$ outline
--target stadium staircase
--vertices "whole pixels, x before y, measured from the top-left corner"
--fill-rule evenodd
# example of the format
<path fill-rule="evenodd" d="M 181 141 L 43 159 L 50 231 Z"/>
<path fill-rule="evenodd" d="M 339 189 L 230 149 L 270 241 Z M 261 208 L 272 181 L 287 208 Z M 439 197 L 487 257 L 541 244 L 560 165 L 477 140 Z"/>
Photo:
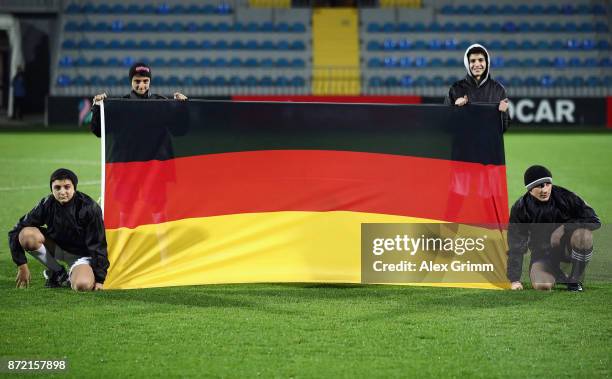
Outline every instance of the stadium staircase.
<path fill-rule="evenodd" d="M 359 95 L 361 89 L 360 76 L 359 32 L 358 10 L 350 8 L 321 8 L 313 12 L 312 40 L 313 44 L 313 70 L 312 93 L 316 95 Z"/>

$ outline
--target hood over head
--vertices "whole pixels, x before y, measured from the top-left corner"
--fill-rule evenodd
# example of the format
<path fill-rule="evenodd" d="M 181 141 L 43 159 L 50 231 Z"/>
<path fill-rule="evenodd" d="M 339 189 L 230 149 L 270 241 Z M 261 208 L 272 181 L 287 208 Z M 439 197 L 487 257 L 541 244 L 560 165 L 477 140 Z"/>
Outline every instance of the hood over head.
<path fill-rule="evenodd" d="M 471 72 L 469 66 L 469 62 L 468 58 L 471 53 L 483 53 L 485 56 L 487 66 L 482 76 L 480 83 L 476 84 L 480 87 L 488 80 L 490 72 L 490 56 L 488 52 L 485 47 L 479 44 L 473 44 L 467 48 L 464 55 L 464 65 L 467 71 L 469 77 L 470 77 L 476 81 Z"/>

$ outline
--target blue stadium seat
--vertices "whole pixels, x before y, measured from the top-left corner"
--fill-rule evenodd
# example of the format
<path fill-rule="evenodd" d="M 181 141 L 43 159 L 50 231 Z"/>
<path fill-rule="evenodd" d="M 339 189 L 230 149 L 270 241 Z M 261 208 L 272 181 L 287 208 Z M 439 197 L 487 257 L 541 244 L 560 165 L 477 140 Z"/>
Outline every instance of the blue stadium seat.
<path fill-rule="evenodd" d="M 267 22 L 263 22 L 260 27 L 260 31 L 265 32 L 274 32 L 275 28 L 274 29 L 274 25 L 272 22 L 266 21 Z"/>
<path fill-rule="evenodd" d="M 259 46 L 260 49 L 265 50 L 274 50 L 276 49 L 276 45 L 273 41 L 269 40 L 264 40 Z"/>
<path fill-rule="evenodd" d="M 555 87 L 568 87 L 571 83 L 570 81 L 567 77 L 563 76 L 559 76 L 555 78 L 554 77 L 552 85 Z"/>
<path fill-rule="evenodd" d="M 541 57 L 543 58 L 538 59 L 537 64 L 536 62 L 537 67 L 549 67 L 553 66 L 554 63 L 550 59 L 546 57 Z M 525 59 L 524 62 L 526 61 Z"/>
<path fill-rule="evenodd" d="M 455 50 L 457 47 L 457 41 L 454 39 L 446 39 L 444 42 L 444 48 L 448 50 Z"/>
<path fill-rule="evenodd" d="M 533 76 L 529 76 L 524 79 L 524 85 L 530 87 L 536 87 L 540 85 L 540 81 L 535 77 Z"/>
<path fill-rule="evenodd" d="M 555 57 L 553 63 L 556 68 L 566 68 L 567 66 L 567 60 L 563 57 Z"/>
<path fill-rule="evenodd" d="M 300 58 L 293 58 L 291 62 L 291 67 L 296 68 L 302 68 L 306 66 L 304 59 Z"/>
<path fill-rule="evenodd" d="M 258 62 L 256 58 L 251 57 L 244 59 L 244 66 L 247 67 L 251 68 L 256 67 L 258 66 Z"/>
<path fill-rule="evenodd" d="M 168 45 L 166 41 L 162 40 L 156 40 L 153 45 L 153 48 L 156 49 L 167 49 Z"/>
<path fill-rule="evenodd" d="M 378 76 L 372 76 L 374 77 L 370 77 L 368 81 L 368 85 L 371 87 L 382 87 L 383 83 L 383 79 Z"/>
<path fill-rule="evenodd" d="M 105 49 L 109 46 L 114 42 L 118 42 L 118 40 L 112 40 L 108 43 L 102 40 L 98 40 L 94 41 L 90 48 L 97 49 Z"/>
<path fill-rule="evenodd" d="M 423 87 L 428 85 L 428 81 L 427 77 L 421 75 L 420 77 L 419 75 L 413 83 L 414 86 L 419 87 Z"/>
<path fill-rule="evenodd" d="M 410 75 L 406 75 L 401 78 L 401 86 L 407 88 L 411 87 L 413 83 L 413 80 L 411 76 Z"/>
<path fill-rule="evenodd" d="M 244 81 L 244 85 L 250 87 L 256 87 L 258 82 L 256 77 L 252 75 L 250 75 L 246 77 Z"/>
<path fill-rule="evenodd" d="M 390 57 L 385 57 L 383 61 L 385 67 L 395 67 L 397 66 L 399 62 L 397 58 L 396 57 L 388 56 Z"/>
<path fill-rule="evenodd" d="M 551 42 L 551 46 L 550 44 L 552 50 L 563 50 L 565 49 L 565 45 L 562 41 L 558 40 L 555 40 Z"/>
<path fill-rule="evenodd" d="M 504 44 L 501 41 L 497 40 L 492 40 L 488 45 L 488 49 L 493 50 L 491 51 L 496 51 L 505 49 L 505 48 Z"/>
<path fill-rule="evenodd" d="M 184 44 L 184 48 L 188 49 L 195 50 L 200 48 L 200 44 L 197 41 L 193 40 L 187 40 Z"/>
<path fill-rule="evenodd" d="M 299 76 L 295 76 L 291 78 L 291 86 L 296 87 L 301 87 L 305 86 L 306 82 L 306 81 L 303 77 Z"/>
<path fill-rule="evenodd" d="M 589 76 L 586 81 L 585 84 L 590 87 L 598 87 L 602 85 L 602 83 L 599 77 L 597 76 Z"/>
<path fill-rule="evenodd" d="M 214 43 L 213 47 L 214 49 L 219 50 L 225 50 L 229 48 L 229 43 L 225 40 L 218 40 Z"/>
<path fill-rule="evenodd" d="M 293 41 L 290 45 L 290 49 L 293 50 L 305 50 L 305 43 L 300 40 L 296 41 Z"/>
<path fill-rule="evenodd" d="M 409 32 L 412 31 L 412 28 L 410 24 L 406 22 L 399 22 L 396 26 L 397 31 L 403 33 Z"/>
<path fill-rule="evenodd" d="M 65 75 L 59 75 L 57 78 L 57 85 L 61 87 L 65 87 L 70 85 L 71 84 L 71 80 L 69 76 Z"/>
<path fill-rule="evenodd" d="M 200 29 L 205 32 L 212 32 L 216 31 L 216 26 L 213 24 L 209 22 L 204 22 L 203 24 L 202 22 Z"/>
<path fill-rule="evenodd" d="M 291 31 L 301 33 L 306 31 L 306 27 L 304 23 L 300 22 L 293 22 L 295 23 L 291 24 L 290 29 Z"/>
<path fill-rule="evenodd" d="M 139 5 L 135 4 L 128 4 L 126 8 L 126 12 L 124 13 L 131 14 L 136 14 L 140 13 L 141 9 Z"/>
<path fill-rule="evenodd" d="M 511 59 L 506 60 L 504 64 L 505 64 L 505 67 L 514 68 L 518 67 L 522 67 L 523 65 L 522 61 L 517 60 L 519 59 L 513 58 L 509 58 Z"/>
<path fill-rule="evenodd" d="M 280 77 L 277 77 L 274 83 L 275 86 L 284 87 L 286 87 L 290 85 L 290 81 L 287 77 L 283 76 L 278 76 Z"/>
<path fill-rule="evenodd" d="M 123 41 L 123 44 L 120 44 L 118 48 L 120 48 L 122 48 L 128 50 L 133 50 L 139 48 L 139 44 L 135 41 L 131 39 L 130 39 Z M 112 44 L 108 47 L 112 49 L 114 49 L 118 47 L 114 47 L 116 46 Z"/>
<path fill-rule="evenodd" d="M 90 60 L 89 65 L 95 67 L 102 67 L 105 65 L 105 61 L 100 57 L 95 57 Z"/>
<path fill-rule="evenodd" d="M 412 42 L 406 39 L 400 39 L 397 44 L 398 48 L 401 50 L 410 50 L 412 46 Z"/>
<path fill-rule="evenodd" d="M 408 56 L 404 56 L 399 59 L 399 66 L 402 67 L 411 67 L 413 62 L 412 58 Z"/>
<path fill-rule="evenodd" d="M 369 41 L 367 45 L 367 50 L 370 51 L 377 51 L 382 50 L 383 47 L 381 45 L 378 41 Z"/>
<path fill-rule="evenodd" d="M 530 40 L 523 40 L 520 44 L 520 49 L 523 50 L 532 50 L 536 48 L 536 45 Z"/>
<path fill-rule="evenodd" d="M 438 68 L 443 67 L 443 63 L 442 59 L 435 57 L 430 60 L 429 67 L 436 68 Z"/>
<path fill-rule="evenodd" d="M 70 3 L 65 9 L 65 13 L 72 14 L 74 14 L 81 13 L 81 9 L 80 6 L 74 3 Z"/>
<path fill-rule="evenodd" d="M 157 57 L 153 59 L 152 64 L 155 67 L 163 67 L 167 65 L 166 59 L 162 57 Z"/>
<path fill-rule="evenodd" d="M 506 40 L 505 49 L 507 50 L 511 50 L 511 51 L 515 50 L 519 50 L 519 45 L 517 41 L 515 40 L 508 40 L 507 42 Z"/>
<path fill-rule="evenodd" d="M 549 75 L 542 75 L 540 78 L 540 84 L 544 87 L 549 87 L 553 86 L 554 82 L 551 76 Z"/>
<path fill-rule="evenodd" d="M 84 86 L 88 85 L 88 80 L 82 75 L 77 75 L 72 82 L 73 85 L 80 86 Z"/>
<path fill-rule="evenodd" d="M 425 57 L 421 56 L 417 57 L 416 57 L 414 62 L 416 67 L 422 68 L 427 66 L 427 61 Z"/>
<path fill-rule="evenodd" d="M 284 40 L 279 40 L 277 44 L 277 49 L 280 50 L 288 50 L 290 49 L 290 45 L 288 41 Z"/>
<path fill-rule="evenodd" d="M 387 22 L 383 24 L 382 29 L 383 32 L 388 33 L 395 32 L 395 24 L 391 22 Z"/>
<path fill-rule="evenodd" d="M 212 63 L 214 67 L 224 68 L 229 66 L 229 63 L 227 59 L 222 57 L 218 57 L 214 59 Z"/>
<path fill-rule="evenodd" d="M 610 43 L 606 40 L 598 40 L 596 44 L 596 48 L 600 50 L 609 50 L 610 48 Z"/>
<path fill-rule="evenodd" d="M 220 32 L 228 32 L 232 30 L 234 28 L 229 23 L 225 22 L 219 22 L 216 27 L 217 31 Z"/>
<path fill-rule="evenodd" d="M 114 67 L 122 67 L 123 65 L 123 61 L 116 57 L 109 57 L 104 63 L 105 66 Z"/>
<path fill-rule="evenodd" d="M 575 87 L 581 87 L 585 86 L 586 83 L 583 77 L 579 76 L 575 76 L 571 78 L 569 85 Z"/>
<path fill-rule="evenodd" d="M 73 49 L 77 46 L 75 42 L 76 41 L 70 40 L 72 39 L 67 39 L 63 41 L 62 46 L 63 49 Z"/>
<path fill-rule="evenodd" d="M 432 39 L 434 40 L 429 41 L 428 46 L 429 49 L 434 50 L 440 50 L 442 47 L 442 43 L 441 41 L 437 39 Z"/>
<path fill-rule="evenodd" d="M 423 40 L 416 40 L 413 45 L 413 49 L 416 50 L 426 50 L 427 48 L 427 43 Z"/>
<path fill-rule="evenodd" d="M 279 22 L 275 27 L 275 31 L 282 33 L 285 33 L 290 31 L 290 28 L 288 23 L 284 22 Z"/>
<path fill-rule="evenodd" d="M 203 57 L 205 58 L 200 59 L 198 63 L 200 67 L 210 67 L 212 66 L 212 62 L 210 58 Z"/>
<path fill-rule="evenodd" d="M 274 61 L 270 58 L 265 58 L 260 61 L 260 66 L 266 68 L 270 68 L 274 67 Z"/>
<path fill-rule="evenodd" d="M 567 48 L 571 50 L 579 49 L 582 46 L 581 41 L 574 39 L 569 39 L 566 44 Z"/>
<path fill-rule="evenodd" d="M 89 65 L 89 63 L 86 58 L 85 58 L 81 56 L 74 60 L 74 65 L 77 67 L 85 67 Z"/>
<path fill-rule="evenodd" d="M 463 64 L 458 58 L 450 57 L 452 58 L 448 58 L 445 62 L 445 65 L 448 67 L 462 67 L 463 65 Z"/>
<path fill-rule="evenodd" d="M 260 79 L 258 84 L 261 86 L 268 87 L 274 86 L 274 81 L 270 76 L 266 75 L 261 78 Z"/>
<path fill-rule="evenodd" d="M 212 85 L 217 86 L 225 86 L 228 84 L 227 79 L 223 76 L 217 76 L 213 79 L 212 84 Z"/>
<path fill-rule="evenodd" d="M 100 76 L 96 75 L 93 75 L 89 77 L 88 81 L 90 85 L 95 86 L 100 86 L 104 85 L 104 81 L 103 80 Z"/>
<path fill-rule="evenodd" d="M 594 68 L 599 66 L 599 63 L 596 58 L 592 57 L 586 57 L 583 63 L 584 67 L 589 67 Z"/>
<path fill-rule="evenodd" d="M 509 85 L 512 87 L 519 87 L 524 85 L 522 78 L 521 78 L 517 76 L 514 76 L 510 78 Z"/>
<path fill-rule="evenodd" d="M 72 67 L 74 62 L 70 56 L 65 56 L 60 59 L 59 64 L 60 67 Z"/>
<path fill-rule="evenodd" d="M 495 56 L 491 61 L 491 64 L 493 68 L 499 68 L 504 67 L 504 61 L 503 57 L 499 56 Z"/>
<path fill-rule="evenodd" d="M 120 84 L 118 78 L 113 75 L 107 75 L 103 80 L 103 84 L 107 86 L 115 86 Z"/>
<path fill-rule="evenodd" d="M 174 67 L 174 68 L 182 66 L 183 63 L 182 60 L 176 57 L 173 57 L 168 59 L 167 64 L 170 67 Z"/>
<path fill-rule="evenodd" d="M 229 48 L 233 50 L 237 50 L 242 49 L 245 47 L 243 42 L 240 40 L 233 40 L 230 44 Z"/>
<path fill-rule="evenodd" d="M 582 62 L 581 62 L 580 58 L 576 57 L 571 57 L 568 61 L 568 66 L 573 67 L 580 67 L 582 66 Z"/>
<path fill-rule="evenodd" d="M 392 76 L 390 76 L 386 78 L 385 77 L 384 84 L 387 87 L 396 87 L 400 84 L 397 78 Z"/>
<path fill-rule="evenodd" d="M 388 38 L 383 41 L 383 49 L 386 50 L 393 50 L 395 49 L 397 44 L 396 43 L 393 39 Z"/>
<path fill-rule="evenodd" d="M 378 23 L 374 22 L 372 22 L 367 25 L 367 31 L 370 33 L 374 33 L 379 32 L 381 31 L 381 27 Z"/>

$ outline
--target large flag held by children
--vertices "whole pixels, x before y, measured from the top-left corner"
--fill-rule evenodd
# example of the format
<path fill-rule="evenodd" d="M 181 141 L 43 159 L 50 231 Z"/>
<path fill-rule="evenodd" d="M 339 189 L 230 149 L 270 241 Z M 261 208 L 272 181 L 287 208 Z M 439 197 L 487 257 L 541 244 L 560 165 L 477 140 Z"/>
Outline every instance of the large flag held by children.
<path fill-rule="evenodd" d="M 374 224 L 460 223 L 487 233 L 490 244 L 470 261 L 495 266 L 493 271 L 465 281 L 451 276 L 440 279 L 407 277 L 399 283 L 495 288 L 505 287 L 505 225 L 508 215 L 504 152 L 500 114 L 493 105 L 473 105 L 461 108 L 430 105 L 228 102 L 224 101 L 106 100 L 103 106 L 103 205 L 111 265 L 105 287 L 111 289 L 226 283 L 285 282 L 365 283 L 362 271 L 370 242 L 362 240 L 362 226 Z M 373 280 L 384 284 L 384 276 Z M 411 258 L 426 259 L 418 254 Z"/>

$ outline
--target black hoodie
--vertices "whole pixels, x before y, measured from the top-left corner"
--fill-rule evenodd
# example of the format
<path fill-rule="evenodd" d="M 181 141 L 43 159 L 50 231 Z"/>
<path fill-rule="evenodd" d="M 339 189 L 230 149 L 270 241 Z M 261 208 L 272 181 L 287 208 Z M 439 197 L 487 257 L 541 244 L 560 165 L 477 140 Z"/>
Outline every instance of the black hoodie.
<path fill-rule="evenodd" d="M 444 101 L 445 105 L 454 105 L 457 99 L 467 95 L 468 99 L 468 103 L 491 103 L 498 104 L 502 100 L 507 99 L 506 89 L 501 84 L 490 77 L 490 56 L 487 51 L 482 45 L 474 44 L 467 48 L 464 57 L 464 64 L 468 73 L 465 78 L 456 82 L 450 87 L 449 92 Z M 468 52 L 475 47 L 480 47 L 485 51 L 487 66 L 480 82 L 475 79 L 470 72 L 468 58 Z M 508 121 L 509 117 L 507 112 L 503 113 L 500 112 L 502 125 L 504 132 L 508 127 Z"/>

